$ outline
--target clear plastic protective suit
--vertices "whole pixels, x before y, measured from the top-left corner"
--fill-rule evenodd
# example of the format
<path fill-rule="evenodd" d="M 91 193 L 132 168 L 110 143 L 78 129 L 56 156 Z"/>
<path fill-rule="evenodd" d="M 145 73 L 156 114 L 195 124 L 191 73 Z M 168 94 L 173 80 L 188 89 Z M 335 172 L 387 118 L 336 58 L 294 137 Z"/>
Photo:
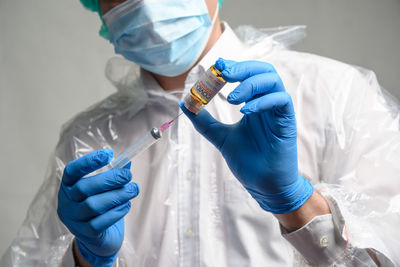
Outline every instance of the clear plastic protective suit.
<path fill-rule="evenodd" d="M 260 30 L 247 25 L 235 30 L 243 48 L 230 55 L 218 49 L 218 45 L 227 48 L 231 45 L 219 40 L 212 57 L 204 65 L 211 66 L 219 56 L 236 60 L 263 60 L 274 65 L 293 99 L 298 125 L 299 169 L 329 201 L 335 225 L 346 245 L 342 253 L 329 261 L 331 265 L 346 266 L 369 264 L 372 254 L 385 266 L 400 265 L 400 232 L 398 228 L 400 221 L 400 163 L 399 103 L 380 87 L 373 72 L 314 55 L 292 51 L 290 47 L 305 37 L 305 26 L 299 26 Z M 132 209 L 126 217 L 125 239 L 118 258 L 118 266 L 264 266 L 267 261 L 272 266 L 296 266 L 309 264 L 282 238 L 277 219 L 261 209 L 232 175 L 217 150 L 196 132 L 183 115 L 170 129 L 158 143 L 136 158 L 132 166 L 134 181 L 138 183 L 141 193 L 132 203 Z M 64 126 L 43 184 L 30 206 L 25 220 L 14 241 L 0 261 L 0 266 L 57 266 L 67 259 L 73 237 L 57 217 L 57 195 L 64 167 L 69 161 L 101 148 L 113 148 L 115 156 L 150 128 L 176 116 L 179 111 L 177 103 L 195 81 L 189 74 L 184 91 L 165 93 L 134 64 L 120 58 L 112 58 L 106 68 L 106 76 L 119 91 L 75 117 Z M 226 92 L 221 92 L 206 107 L 217 119 L 232 124 L 241 118 L 238 108 L 226 103 Z M 232 84 L 223 88 L 229 93 L 236 85 Z"/>

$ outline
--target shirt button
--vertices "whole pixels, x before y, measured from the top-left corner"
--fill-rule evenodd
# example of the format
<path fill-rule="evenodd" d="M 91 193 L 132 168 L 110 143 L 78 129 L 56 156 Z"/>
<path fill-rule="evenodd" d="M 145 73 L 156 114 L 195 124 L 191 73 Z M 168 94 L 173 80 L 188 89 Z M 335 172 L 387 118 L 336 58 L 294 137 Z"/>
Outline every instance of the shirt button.
<path fill-rule="evenodd" d="M 187 228 L 185 232 L 185 236 L 187 237 L 191 237 L 190 238 L 194 236 L 194 232 L 192 228 Z"/>
<path fill-rule="evenodd" d="M 189 181 L 193 180 L 195 177 L 195 172 L 192 170 L 188 170 L 186 173 L 186 179 Z"/>
<path fill-rule="evenodd" d="M 320 240 L 320 246 L 324 248 L 327 247 L 328 247 L 329 244 L 329 240 L 327 236 L 322 236 Z"/>

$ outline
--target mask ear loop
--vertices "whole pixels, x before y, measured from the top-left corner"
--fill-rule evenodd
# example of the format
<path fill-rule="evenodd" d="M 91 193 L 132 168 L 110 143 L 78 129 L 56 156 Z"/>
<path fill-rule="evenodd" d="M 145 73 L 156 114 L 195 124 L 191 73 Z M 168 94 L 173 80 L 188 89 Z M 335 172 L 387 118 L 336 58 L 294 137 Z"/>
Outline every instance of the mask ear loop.
<path fill-rule="evenodd" d="M 211 21 L 212 29 L 214 25 L 217 17 L 219 13 L 219 4 L 217 1 L 217 6 L 215 12 L 215 13 Z"/>

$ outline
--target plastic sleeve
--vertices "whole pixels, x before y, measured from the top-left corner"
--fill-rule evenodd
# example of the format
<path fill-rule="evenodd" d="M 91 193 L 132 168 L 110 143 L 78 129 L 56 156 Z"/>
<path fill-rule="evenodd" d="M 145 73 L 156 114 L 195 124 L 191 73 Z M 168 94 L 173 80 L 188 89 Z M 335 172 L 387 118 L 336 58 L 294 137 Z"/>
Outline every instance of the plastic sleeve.
<path fill-rule="evenodd" d="M 339 209 L 337 202 L 330 196 L 325 196 L 333 214 L 328 214 L 314 217 L 313 219 L 301 228 L 295 231 L 289 233 L 280 225 L 282 235 L 303 257 L 303 265 L 324 266 L 340 266 L 344 264 L 346 266 L 359 266 L 359 264 L 369 266 L 375 266 L 379 264 L 386 264 L 383 266 L 395 266 L 385 255 L 378 251 L 373 249 L 356 247 L 352 245 L 348 235 L 347 228 L 343 217 Z M 371 253 L 375 255 L 375 259 L 371 257 Z"/>

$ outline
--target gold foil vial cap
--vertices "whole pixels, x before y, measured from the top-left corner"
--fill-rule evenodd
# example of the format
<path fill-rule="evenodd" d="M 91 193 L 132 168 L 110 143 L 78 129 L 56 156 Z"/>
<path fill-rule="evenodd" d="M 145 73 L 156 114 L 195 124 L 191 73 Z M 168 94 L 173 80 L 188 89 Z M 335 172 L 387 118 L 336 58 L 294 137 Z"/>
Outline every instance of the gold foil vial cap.
<path fill-rule="evenodd" d="M 191 94 L 187 94 L 185 97 L 184 102 L 184 106 L 190 111 L 195 114 L 198 114 L 204 106 L 204 105 L 196 101 L 192 98 Z"/>
<path fill-rule="evenodd" d="M 226 82 L 222 77 L 222 72 L 215 67 L 215 65 L 212 65 L 210 68 L 210 70 L 213 74 L 214 75 L 221 81 L 225 84 Z"/>

